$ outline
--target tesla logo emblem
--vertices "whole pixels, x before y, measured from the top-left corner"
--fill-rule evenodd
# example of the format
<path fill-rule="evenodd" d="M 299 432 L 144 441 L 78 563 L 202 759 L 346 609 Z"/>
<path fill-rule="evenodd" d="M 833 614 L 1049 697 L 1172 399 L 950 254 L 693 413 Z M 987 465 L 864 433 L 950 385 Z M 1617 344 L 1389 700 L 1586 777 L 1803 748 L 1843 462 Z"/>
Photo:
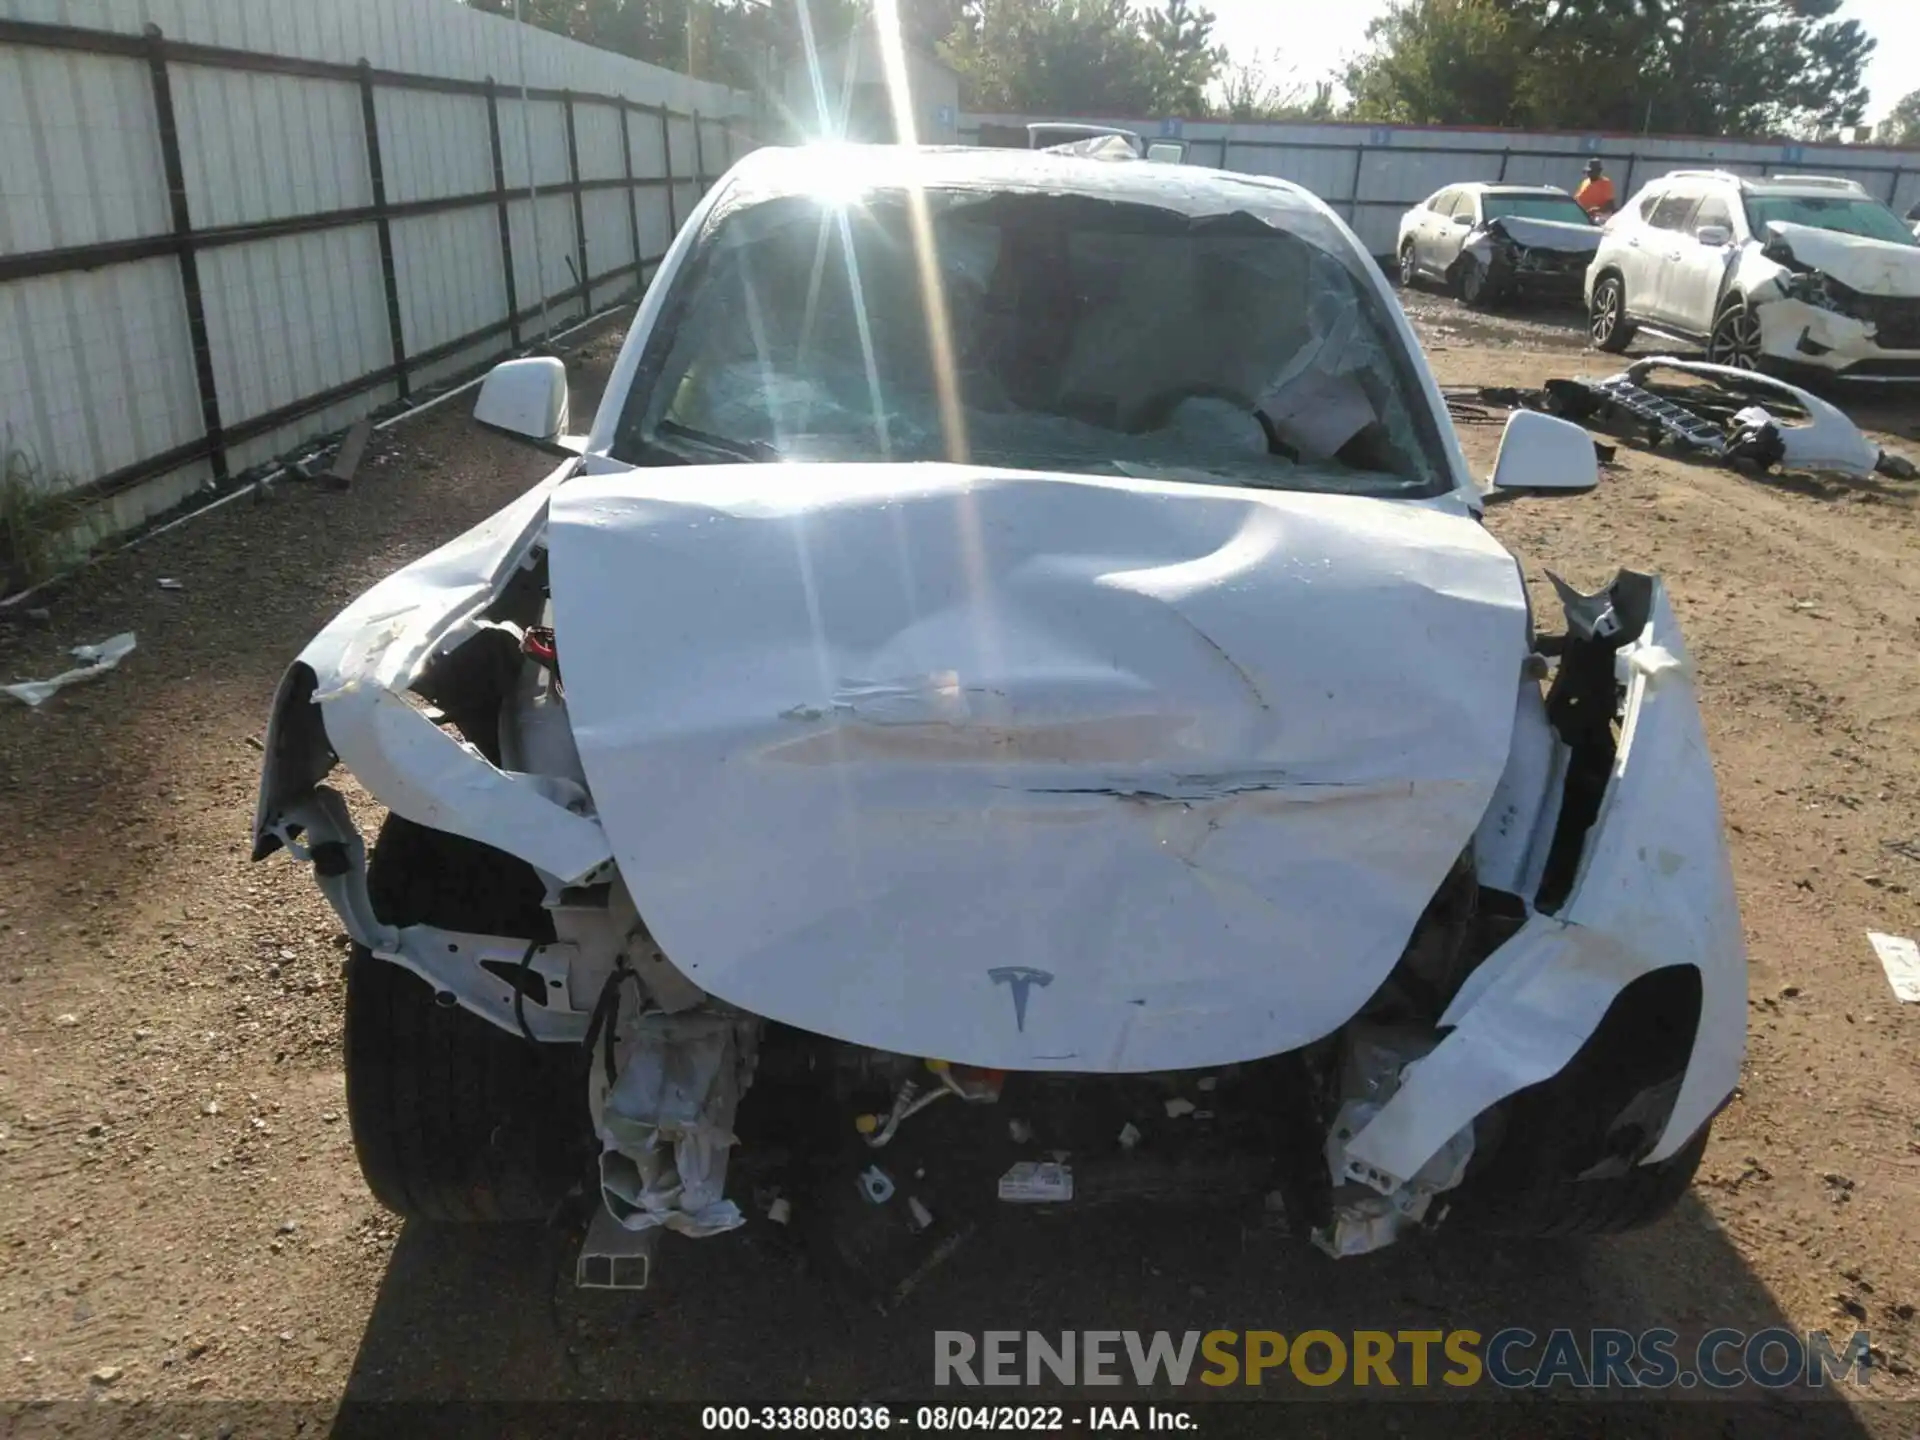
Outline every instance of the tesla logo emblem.
<path fill-rule="evenodd" d="M 1028 1000 L 1031 989 L 1036 985 L 1043 988 L 1051 984 L 1054 977 L 1049 972 L 1025 966 L 1010 966 L 991 969 L 988 973 L 991 981 L 996 984 L 1005 984 L 1010 988 L 1014 1006 L 1017 1028 L 1023 1033 Z"/>

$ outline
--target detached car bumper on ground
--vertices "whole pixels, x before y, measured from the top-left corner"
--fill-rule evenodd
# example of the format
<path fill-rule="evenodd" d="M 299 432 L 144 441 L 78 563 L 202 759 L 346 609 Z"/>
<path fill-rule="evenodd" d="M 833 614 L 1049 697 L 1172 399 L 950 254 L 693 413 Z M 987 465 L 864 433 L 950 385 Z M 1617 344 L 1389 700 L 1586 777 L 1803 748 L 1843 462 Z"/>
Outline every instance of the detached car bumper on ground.
<path fill-rule="evenodd" d="M 764 1207 L 830 1219 L 838 1256 L 910 1255 L 966 1216 L 1020 1199 L 1078 1205 L 1144 1189 L 1143 1172 L 1237 1174 L 1253 1197 L 1278 1192 L 1328 1250 L 1357 1254 L 1440 1218 L 1532 1233 L 1614 1229 L 1651 1219 L 1682 1193 L 1743 1056 L 1746 960 L 1687 655 L 1659 582 L 1626 572 L 1593 597 L 1564 590 L 1565 635 L 1536 635 L 1517 564 L 1486 534 L 1441 401 L 1397 306 L 1344 225 L 1293 187 L 1117 159 L 868 151 L 856 196 L 813 188 L 844 156 L 762 154 L 743 163 L 690 221 L 637 319 L 584 452 L 494 519 L 369 590 L 295 662 L 275 704 L 255 844 L 306 856 L 357 945 L 349 991 L 348 1090 L 362 1163 L 383 1201 L 431 1219 L 544 1215 L 573 1184 L 630 1233 L 718 1234 Z M 1591 443 L 1563 421 L 1519 416 L 1495 478 L 1506 487 L 1592 485 Z M 371 857 L 326 776 L 338 762 L 393 813 Z M 1062 265 L 1085 282 L 1077 300 L 1035 313 Z M 1264 297 L 1305 280 L 1312 299 L 1286 316 Z M 911 181 L 934 211 L 916 233 L 902 199 Z M 552 383 L 523 365 L 493 390 Z"/>

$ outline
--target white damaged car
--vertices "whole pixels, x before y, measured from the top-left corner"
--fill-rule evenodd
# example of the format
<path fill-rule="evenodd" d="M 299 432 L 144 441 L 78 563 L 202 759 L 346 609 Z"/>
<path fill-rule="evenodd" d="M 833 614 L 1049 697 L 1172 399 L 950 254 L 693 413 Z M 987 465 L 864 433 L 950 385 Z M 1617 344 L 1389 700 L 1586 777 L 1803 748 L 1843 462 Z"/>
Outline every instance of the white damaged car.
<path fill-rule="evenodd" d="M 1871 381 L 1920 381 L 1920 240 L 1894 212 L 1852 180 L 1816 176 L 1745 177 L 1722 171 L 1676 171 L 1650 183 L 1608 222 L 1586 277 L 1591 339 L 1602 351 L 1623 352 L 1641 330 L 1705 347 L 1708 362 L 1748 370 L 1785 370 Z"/>
<path fill-rule="evenodd" d="M 1627 571 L 1538 631 L 1518 565 L 1481 524 L 1488 494 L 1591 489 L 1598 477 L 1586 432 L 1535 412 L 1512 418 L 1489 493 L 1474 483 L 1411 328 L 1359 242 L 1323 203 L 1286 182 L 1048 152 L 764 149 L 740 163 L 688 220 L 637 315 L 589 434 L 571 439 L 561 363 L 515 360 L 488 377 L 475 414 L 567 452 L 549 477 L 490 520 L 372 587 L 292 663 L 274 704 L 254 835 L 256 859 L 283 848 L 309 863 L 349 934 L 346 1079 L 355 1145 L 373 1193 L 398 1212 L 435 1221 L 543 1218 L 578 1193 L 610 1253 L 771 1217 L 830 1228 L 841 1254 L 911 1260 L 960 1225 L 1017 1204 L 1284 1196 L 1293 1222 L 1337 1254 L 1363 1253 L 1424 1222 L 1557 1236 L 1642 1225 L 1682 1196 L 1742 1065 L 1747 993 L 1742 935 L 1688 657 L 1661 583 Z M 369 850 L 328 775 L 340 766 L 391 812 Z"/>

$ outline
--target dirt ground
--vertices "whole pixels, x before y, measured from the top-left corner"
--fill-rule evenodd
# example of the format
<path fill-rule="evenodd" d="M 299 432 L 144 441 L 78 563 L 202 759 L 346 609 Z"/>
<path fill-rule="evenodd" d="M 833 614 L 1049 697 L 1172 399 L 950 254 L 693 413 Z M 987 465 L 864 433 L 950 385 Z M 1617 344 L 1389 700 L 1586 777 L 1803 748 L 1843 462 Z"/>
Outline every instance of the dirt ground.
<path fill-rule="evenodd" d="M 1920 485 L 1764 481 L 1624 448 L 1596 494 L 1498 506 L 1489 523 L 1528 565 L 1542 616 L 1557 617 L 1542 571 L 1594 590 L 1625 564 L 1667 577 L 1700 675 L 1752 957 L 1750 1051 L 1742 1090 L 1718 1123 L 1696 1190 L 1649 1233 L 1582 1247 L 1469 1247 L 1444 1235 L 1339 1264 L 1237 1216 L 1023 1218 L 975 1241 L 891 1317 L 880 1318 L 805 1277 L 758 1225 L 720 1242 L 671 1245 L 644 1296 L 575 1293 L 570 1237 L 550 1232 L 456 1235 L 400 1224 L 367 1196 L 347 1139 L 339 1049 L 342 937 L 303 866 L 247 861 L 260 735 L 280 672 L 321 623 L 372 581 L 482 518 L 545 471 L 548 460 L 473 427 L 458 400 L 380 437 L 351 492 L 287 483 L 268 504 L 243 500 L 86 572 L 47 597 L 48 617 L 0 619 L 0 668 L 8 679 L 53 673 L 65 647 L 132 628 L 140 643 L 119 671 L 32 710 L 0 700 L 0 1292 L 0 1398 L 183 1400 L 361 1401 L 610 1398 L 840 1402 L 927 1394 L 934 1328 L 1244 1329 L 1613 1326 L 1870 1329 L 1878 1403 L 1832 1397 L 1740 1412 L 1742 1433 L 1911 1434 L 1919 1388 L 1920 1006 L 1897 1004 L 1865 938 L 1869 929 L 1920 934 Z M 1540 317 L 1486 319 L 1425 294 L 1408 300 L 1443 385 L 1536 384 L 1549 374 L 1608 373 L 1611 360 L 1581 353 L 1578 325 Z M 600 336 L 571 358 L 578 415 L 603 381 L 617 337 Z M 1871 407 L 1887 441 L 1920 456 L 1919 400 Z M 1593 1433 L 1577 1406 L 1526 1406 L 1528 1433 Z M 1481 474 L 1490 469 L 1497 424 L 1464 424 L 1462 441 Z"/>

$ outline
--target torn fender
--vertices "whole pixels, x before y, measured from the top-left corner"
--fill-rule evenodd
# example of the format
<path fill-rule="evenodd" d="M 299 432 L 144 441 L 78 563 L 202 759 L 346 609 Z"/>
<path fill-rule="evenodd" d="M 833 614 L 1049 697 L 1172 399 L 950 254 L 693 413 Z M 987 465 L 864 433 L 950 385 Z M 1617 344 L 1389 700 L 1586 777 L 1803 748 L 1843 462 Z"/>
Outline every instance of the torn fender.
<path fill-rule="evenodd" d="M 431 657 L 453 650 L 474 632 L 479 617 L 533 550 L 543 531 L 550 492 L 574 468 L 571 460 L 511 504 L 467 532 L 375 585 L 339 615 L 308 645 L 282 680 L 270 722 L 254 827 L 256 860 L 283 844 L 294 811 L 338 760 L 391 810 L 424 825 L 489 844 L 520 856 L 559 882 L 578 883 L 608 863 L 611 851 L 578 786 L 496 769 L 481 753 L 439 727 L 406 698 L 409 686 Z"/>
<path fill-rule="evenodd" d="M 1491 1106 L 1565 1068 L 1627 985 L 1658 968 L 1686 964 L 1701 972 L 1702 1008 L 1691 1054 L 1673 1110 L 1646 1161 L 1662 1160 L 1680 1149 L 1713 1115 L 1737 1085 L 1744 1052 L 1747 990 L 1745 949 L 1713 777 L 1687 655 L 1663 587 L 1655 587 L 1647 629 L 1619 655 L 1627 686 L 1626 712 L 1614 771 L 1567 901 L 1557 916 L 1537 915 L 1470 976 L 1441 1021 L 1452 1032 L 1408 1073 L 1400 1090 L 1348 1146 L 1348 1156 L 1398 1185 L 1416 1174 L 1445 1145 Z"/>

